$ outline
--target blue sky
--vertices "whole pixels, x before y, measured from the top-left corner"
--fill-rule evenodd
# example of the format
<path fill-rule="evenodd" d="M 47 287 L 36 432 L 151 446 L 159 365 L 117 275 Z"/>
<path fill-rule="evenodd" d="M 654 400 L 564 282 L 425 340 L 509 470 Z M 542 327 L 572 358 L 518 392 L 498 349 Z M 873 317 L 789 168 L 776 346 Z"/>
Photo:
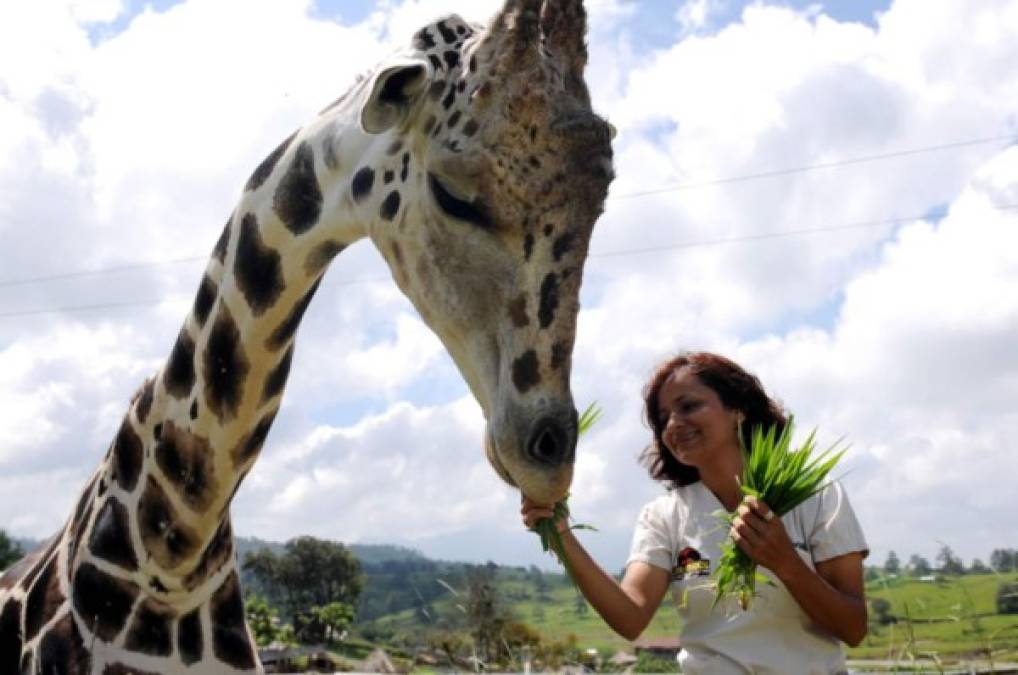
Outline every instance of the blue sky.
<path fill-rule="evenodd" d="M 673 0 L 640 0 L 638 8 L 625 24 L 639 36 L 641 45 L 650 49 L 673 44 L 678 32 L 676 17 L 678 4 Z M 789 0 L 770 4 L 784 5 L 801 10 L 818 5 L 822 12 L 836 20 L 859 22 L 875 27 L 875 14 L 888 8 L 890 0 L 841 0 L 822 2 L 811 2 L 807 0 Z M 375 3 L 349 0 L 315 0 L 311 10 L 312 15 L 348 24 L 356 24 L 367 18 L 376 7 Z M 122 31 L 136 15 L 148 8 L 159 13 L 175 5 L 182 0 L 129 0 L 116 20 L 108 24 L 94 26 L 91 31 L 93 39 L 106 39 Z M 711 12 L 707 30 L 716 30 L 738 19 L 747 2 L 725 1 L 715 4 L 716 8 Z"/>
<path fill-rule="evenodd" d="M 590 247 L 574 359 L 573 390 L 579 404 L 598 400 L 607 414 L 580 447 L 572 500 L 579 518 L 600 528 L 587 542 L 609 570 L 621 566 L 638 508 L 660 491 L 634 461 L 646 440 L 637 393 L 653 364 L 682 347 L 719 350 L 748 365 L 805 424 L 853 440 L 845 481 L 879 563 L 890 549 L 933 557 L 940 539 L 970 560 L 1013 538 L 1014 494 L 980 488 L 1018 470 L 1013 439 L 1018 358 L 1003 346 L 1018 343 L 1018 244 L 1014 211 L 1000 208 L 1018 199 L 1018 123 L 1018 1 L 912 0 L 822 2 L 823 22 L 802 2 L 641 2 L 591 0 L 589 83 L 595 107 L 620 130 L 614 145 L 617 178 Z M 0 281 L 201 256 L 212 246 L 245 178 L 264 155 L 434 15 L 454 10 L 482 22 L 497 3 L 444 0 L 297 3 L 226 0 L 132 3 L 61 0 L 0 16 Z M 518 495 L 497 480 L 480 451 L 481 416 L 444 349 L 392 284 L 379 255 L 365 242 L 341 255 L 305 320 L 286 400 L 265 451 L 233 504 L 237 532 L 280 540 L 301 532 L 350 541 L 399 542 L 440 558 L 551 565 L 518 522 Z M 135 388 L 162 365 L 192 299 L 201 262 L 0 287 L 0 421 L 8 432 L 0 448 L 0 528 L 40 539 L 56 528 L 105 449 Z M 735 182 L 724 179 L 817 164 L 833 166 Z M 631 194 L 691 183 L 688 188 L 629 198 Z M 990 137 L 998 139 L 936 150 L 936 146 Z M 132 307 L 80 310 L 127 301 Z"/>

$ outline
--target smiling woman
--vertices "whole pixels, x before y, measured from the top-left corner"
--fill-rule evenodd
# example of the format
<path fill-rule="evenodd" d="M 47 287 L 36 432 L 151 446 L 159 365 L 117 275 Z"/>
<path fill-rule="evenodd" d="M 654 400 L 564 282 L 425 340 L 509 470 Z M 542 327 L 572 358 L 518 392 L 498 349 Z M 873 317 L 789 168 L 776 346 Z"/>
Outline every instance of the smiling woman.
<path fill-rule="evenodd" d="M 843 489 L 836 483 L 779 518 L 761 501 L 743 497 L 738 478 L 744 471 L 739 434 L 749 435 L 755 427 L 783 429 L 788 422 L 780 406 L 766 394 L 759 380 L 726 357 L 698 351 L 669 359 L 657 369 L 644 390 L 645 414 L 654 438 L 642 457 L 654 479 L 667 483 L 670 492 L 646 505 L 638 518 L 626 571 L 621 583 L 603 572 L 560 519 L 564 558 L 582 592 L 610 626 L 627 639 L 636 639 L 650 621 L 670 587 L 682 622 L 680 662 L 684 673 L 801 672 L 844 673 L 843 643 L 856 646 L 866 634 L 867 613 L 863 594 L 862 561 L 869 549 Z M 715 604 L 715 582 L 711 579 L 729 536 L 760 567 L 772 583 L 759 588 L 760 600 L 744 611 L 729 598 Z M 524 522 L 531 527 L 540 519 L 557 516 L 550 508 L 527 499 L 523 508 Z M 732 515 L 731 531 L 718 526 L 718 510 Z"/>

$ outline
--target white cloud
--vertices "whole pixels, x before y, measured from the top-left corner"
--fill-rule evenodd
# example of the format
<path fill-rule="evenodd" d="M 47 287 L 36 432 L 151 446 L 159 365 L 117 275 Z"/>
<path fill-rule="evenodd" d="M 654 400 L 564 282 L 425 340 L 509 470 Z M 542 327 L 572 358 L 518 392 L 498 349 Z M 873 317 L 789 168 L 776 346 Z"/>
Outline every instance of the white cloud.
<path fill-rule="evenodd" d="M 1015 511 L 1014 495 L 991 487 L 1018 468 L 1008 445 L 1018 422 L 1008 405 L 1017 395 L 1015 213 L 991 207 L 1018 202 L 1018 151 L 997 143 L 610 202 L 591 247 L 597 253 L 916 216 L 949 204 L 945 217 L 806 236 L 589 259 L 574 364 L 576 402 L 599 401 L 607 416 L 581 444 L 573 502 L 579 518 L 603 530 L 586 538 L 610 570 L 621 563 L 635 512 L 657 489 L 633 459 L 646 441 L 637 394 L 654 363 L 678 348 L 707 348 L 731 354 L 751 366 L 805 423 L 854 440 L 847 483 L 878 557 L 892 545 L 930 556 L 938 537 L 968 556 L 983 555 L 1011 531 L 1001 514 Z M 87 28 L 120 16 L 120 3 L 33 3 L 0 12 L 0 234 L 5 242 L 2 280 L 198 254 L 211 248 L 244 180 L 262 156 L 428 18 L 465 7 L 451 0 L 381 2 L 363 23 L 351 26 L 308 16 L 309 3 L 184 2 L 163 13 L 145 9 L 118 34 L 91 44 Z M 836 22 L 820 14 L 754 3 L 734 22 L 651 53 L 629 26 L 638 2 L 592 1 L 589 80 L 596 106 L 618 126 L 616 195 L 1018 131 L 1018 3 L 897 0 L 874 27 Z M 294 529 L 342 539 L 411 542 L 445 558 L 503 555 L 514 562 L 540 560 L 535 540 L 519 526 L 515 497 L 488 469 L 479 446 L 481 417 L 450 362 L 391 283 L 339 285 L 346 280 L 389 276 L 375 253 L 364 243 L 340 256 L 308 316 L 300 338 L 288 397 L 262 458 L 237 498 L 236 521 L 241 533 L 284 539 Z M 0 312 L 79 304 L 159 300 L 151 309 L 0 319 L 0 420 L 9 431 L 1 453 L 0 512 L 25 514 L 1 526 L 37 537 L 56 527 L 105 447 L 131 392 L 164 358 L 192 296 L 200 265 L 174 265 L 136 273 L 0 288 Z M 689 26 L 710 24 L 714 2 L 684 4 Z M 467 18 L 485 20 L 498 3 L 471 5 Z M 47 485 L 58 487 L 66 503 L 43 501 Z M 911 538 L 884 528 L 904 522 Z"/>
<path fill-rule="evenodd" d="M 501 485 L 488 466 L 479 442 L 483 427 L 476 402 L 468 398 L 440 406 L 419 408 L 407 403 L 397 403 L 381 414 L 367 416 L 349 427 L 318 427 L 293 442 L 275 442 L 260 460 L 238 502 L 238 530 L 262 532 L 283 539 L 294 535 L 294 522 L 299 522 L 300 532 L 351 540 L 385 541 L 387 535 L 405 542 L 452 532 L 489 517 L 513 496 L 508 487 Z M 243 508 L 258 503 L 268 504 L 262 509 Z"/>

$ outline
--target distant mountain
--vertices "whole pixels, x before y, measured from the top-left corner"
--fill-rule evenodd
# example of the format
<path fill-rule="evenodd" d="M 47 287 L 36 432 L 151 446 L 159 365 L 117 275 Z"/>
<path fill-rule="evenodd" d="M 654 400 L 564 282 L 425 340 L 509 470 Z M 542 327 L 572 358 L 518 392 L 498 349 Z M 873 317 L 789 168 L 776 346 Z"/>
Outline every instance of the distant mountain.
<path fill-rule="evenodd" d="M 10 537 L 11 540 L 16 544 L 27 554 L 40 546 L 48 540 L 37 540 L 28 538 Z"/>
<path fill-rule="evenodd" d="M 357 610 L 357 621 L 362 622 L 408 610 L 426 610 L 434 603 L 450 597 L 450 588 L 465 589 L 469 572 L 478 565 L 459 562 L 431 560 L 415 549 L 400 546 L 381 544 L 352 544 L 347 546 L 359 561 L 367 578 Z M 247 553 L 268 548 L 278 555 L 285 553 L 285 544 L 253 537 L 237 536 L 234 542 L 238 562 L 242 563 Z M 503 567 L 490 562 L 486 566 L 497 570 L 500 578 L 517 581 L 527 578 L 543 576 L 536 568 Z M 241 568 L 241 581 L 246 592 L 264 595 L 272 595 L 252 576 Z M 27 553 L 45 542 L 40 540 L 11 537 Z M 565 582 L 563 577 L 553 572 L 543 575 L 552 586 Z"/>

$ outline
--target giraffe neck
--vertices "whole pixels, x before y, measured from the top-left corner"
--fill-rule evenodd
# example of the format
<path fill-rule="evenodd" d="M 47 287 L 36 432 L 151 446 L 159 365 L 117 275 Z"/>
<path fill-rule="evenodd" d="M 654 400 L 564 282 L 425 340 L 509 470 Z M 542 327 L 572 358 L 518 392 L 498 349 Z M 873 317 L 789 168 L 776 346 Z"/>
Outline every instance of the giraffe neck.
<path fill-rule="evenodd" d="M 366 136 L 353 118 L 368 81 L 362 80 L 311 124 L 287 139 L 256 169 L 213 252 L 194 303 L 163 369 L 137 392 L 110 449 L 80 497 L 75 512 L 44 552 L 0 577 L 0 671 L 80 672 L 193 672 L 197 674 L 261 671 L 244 617 L 228 505 L 256 459 L 277 412 L 289 372 L 297 329 L 328 265 L 341 250 L 367 234 L 362 224 L 380 209 L 392 219 L 391 198 L 381 205 L 369 199 L 375 170 L 356 165 L 367 155 L 387 155 L 386 183 L 390 182 L 398 148 L 387 135 Z M 402 155 L 402 182 L 406 181 L 407 155 Z"/>
<path fill-rule="evenodd" d="M 255 170 L 211 257 L 192 309 L 160 374 L 146 385 L 130 409 L 114 447 L 110 481 L 135 522 L 140 546 L 139 564 L 165 586 L 186 592 L 212 572 L 206 560 L 220 538 L 229 538 L 228 507 L 237 488 L 254 463 L 276 416 L 289 372 L 297 329 L 328 265 L 339 252 L 365 234 L 342 204 L 351 200 L 349 183 L 335 157 L 335 146 L 342 141 L 326 123 L 312 125 L 288 138 Z M 337 222 L 322 223 L 323 212 Z"/>

